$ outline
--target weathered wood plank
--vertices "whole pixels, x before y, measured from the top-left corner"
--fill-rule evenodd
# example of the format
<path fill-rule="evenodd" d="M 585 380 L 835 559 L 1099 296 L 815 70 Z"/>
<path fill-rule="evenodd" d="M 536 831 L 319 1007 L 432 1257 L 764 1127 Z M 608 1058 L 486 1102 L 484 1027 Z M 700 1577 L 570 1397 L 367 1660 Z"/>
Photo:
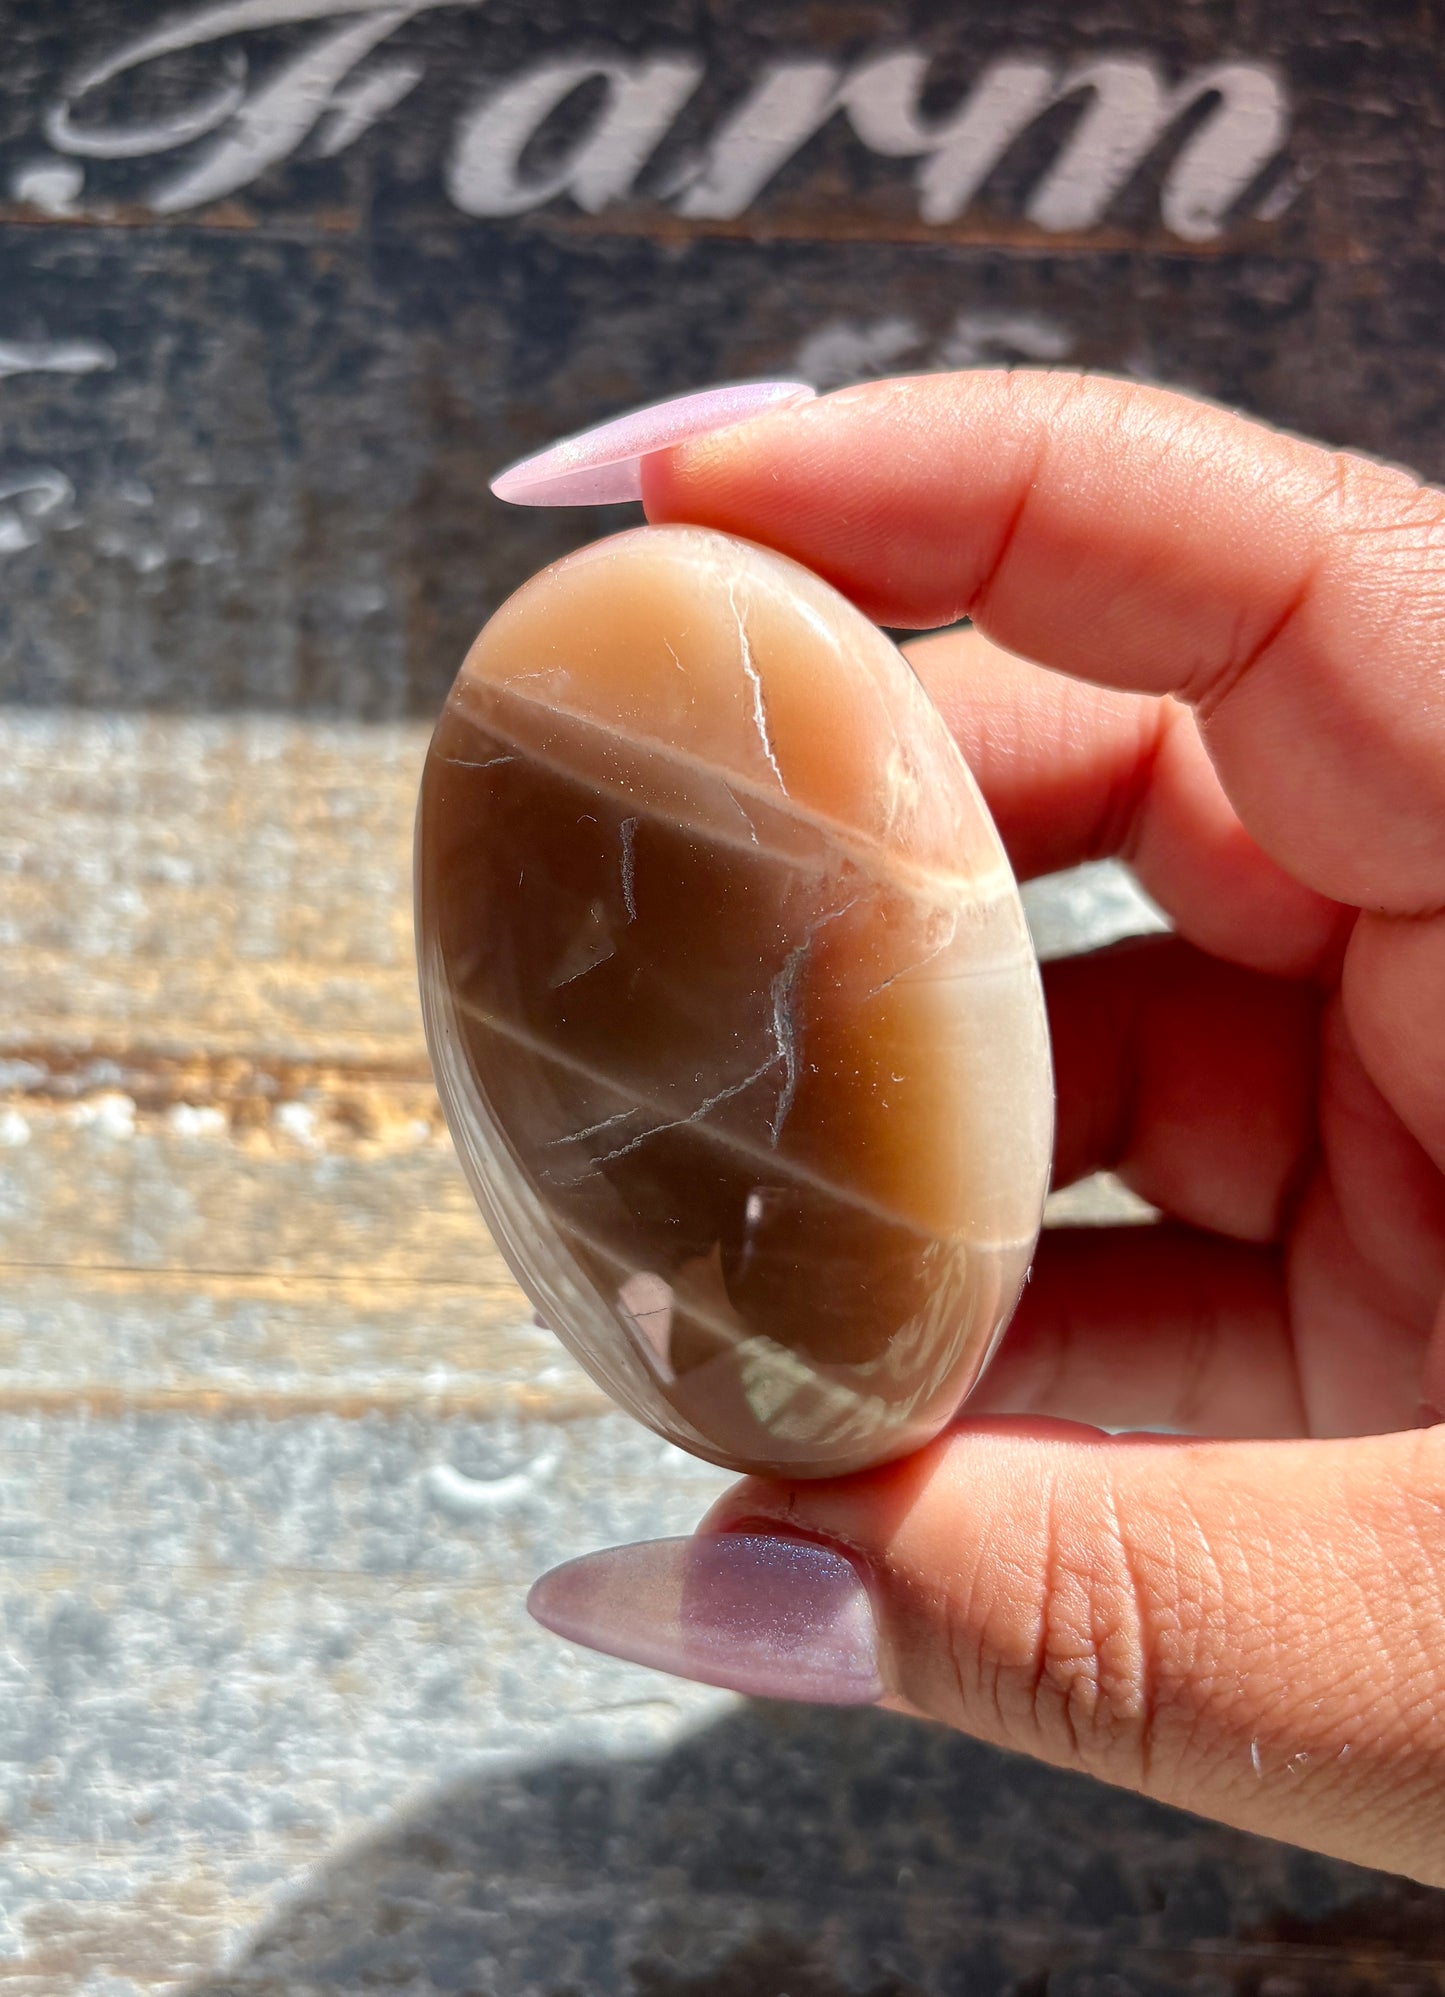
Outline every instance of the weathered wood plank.
<path fill-rule="evenodd" d="M 427 1077 L 416 997 L 409 894 L 410 827 L 427 730 L 268 719 L 87 718 L 10 711 L 0 723 L 0 877 L 3 881 L 7 1003 L 0 1024 L 0 1045 L 49 1067 L 56 1056 L 111 1055 L 136 1065 L 145 1054 L 398 1068 L 404 1080 Z M 184 1076 L 157 1074 L 153 1087 L 186 1101 Z"/>
<path fill-rule="evenodd" d="M 465 1285 L 378 1281 L 374 1278 L 301 1279 L 65 1267 L 37 1273 L 6 1267 L 0 1299 L 0 1409 L 192 1412 L 204 1419 L 331 1412 L 354 1418 L 372 1410 L 484 1416 L 508 1412 L 563 1421 L 608 1403 L 525 1314 L 527 1307 L 503 1272 Z"/>

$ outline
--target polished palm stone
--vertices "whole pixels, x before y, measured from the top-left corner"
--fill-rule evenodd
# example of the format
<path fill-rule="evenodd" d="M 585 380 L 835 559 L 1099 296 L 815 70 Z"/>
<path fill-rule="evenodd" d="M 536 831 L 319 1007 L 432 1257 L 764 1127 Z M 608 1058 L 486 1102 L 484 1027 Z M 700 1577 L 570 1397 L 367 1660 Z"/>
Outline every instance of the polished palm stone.
<path fill-rule="evenodd" d="M 1012 1309 L 1035 1242 L 1047 1180 L 1053 1098 L 1039 978 L 1014 880 L 978 791 L 943 723 L 897 649 L 826 583 L 775 553 L 706 529 L 661 526 L 623 534 L 570 555 L 520 588 L 481 632 L 453 688 L 427 757 L 418 825 L 418 938 L 428 1043 L 452 1134 L 500 1248 L 547 1321 L 615 1399 L 685 1449 L 737 1468 L 813 1476 L 853 1470 L 915 1448 L 947 1422 L 974 1383 Z"/>

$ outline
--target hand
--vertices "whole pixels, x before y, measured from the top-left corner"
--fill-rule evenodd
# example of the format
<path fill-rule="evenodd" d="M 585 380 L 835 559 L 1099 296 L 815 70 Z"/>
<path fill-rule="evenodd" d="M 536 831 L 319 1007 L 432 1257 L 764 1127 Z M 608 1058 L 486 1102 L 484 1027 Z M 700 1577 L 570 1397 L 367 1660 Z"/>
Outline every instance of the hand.
<path fill-rule="evenodd" d="M 1445 1427 L 1445 1176 L 1445 494 L 1165 392 L 1059 375 L 978 374 L 878 383 L 758 420 L 647 463 L 649 516 L 700 522 L 768 543 L 824 575 L 882 624 L 923 629 L 970 617 L 976 630 L 921 640 L 910 653 L 978 777 L 1021 877 L 1118 854 L 1172 919 L 1174 935 L 1047 967 L 1060 1106 L 1055 1184 L 1108 1167 L 1167 1217 L 1157 1226 L 1047 1231 L 1016 1322 L 962 1422 L 917 1457 L 833 1484 L 742 1483 L 714 1510 L 706 1529 L 824 1542 L 864 1573 L 886 1703 L 1235 1824 L 1445 1882 Z"/>

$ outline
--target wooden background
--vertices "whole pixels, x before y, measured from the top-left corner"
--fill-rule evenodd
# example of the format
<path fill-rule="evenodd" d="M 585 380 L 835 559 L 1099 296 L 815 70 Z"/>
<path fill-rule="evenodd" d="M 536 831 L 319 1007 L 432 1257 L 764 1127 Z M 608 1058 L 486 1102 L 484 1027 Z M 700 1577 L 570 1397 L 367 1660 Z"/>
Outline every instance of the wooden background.
<path fill-rule="evenodd" d="M 1022 362 L 1096 366 L 1196 389 L 1313 433 L 1445 473 L 1445 62 L 1436 7 L 1370 4 L 957 4 L 238 0 L 238 4 L 0 1 L 0 1613 L 0 1991 L 445 1992 L 474 1997 L 1094 1997 L 1122 1993 L 1429 1992 L 1445 1986 L 1445 1900 L 1238 1836 L 884 1718 L 753 1707 L 567 1651 L 526 1624 L 521 1595 L 543 1565 L 594 1544 L 688 1527 L 721 1481 L 610 1413 L 514 1292 L 467 1198 L 430 1090 L 414 1002 L 408 879 L 411 804 L 430 717 L 488 608 L 545 559 L 624 516 L 507 514 L 486 496 L 487 476 L 512 456 L 639 399 L 734 376 L 800 371 L 822 385 L 905 368 Z M 705 191 L 750 100 L 774 136 L 814 90 L 819 119 L 736 214 L 706 214 Z M 1032 912 L 1047 948 L 1078 947 L 1149 919 L 1108 871 L 1040 888 Z M 926 215 L 926 174 L 968 104 L 998 142 L 956 215 Z M 887 127 L 857 77 L 884 56 L 928 58 L 925 96 Z M 998 139 L 1006 89 L 1029 87 L 1038 109 Z M 1198 161 L 1237 101 L 1224 167 Z M 690 93 L 662 120 L 662 85 L 686 71 Z"/>

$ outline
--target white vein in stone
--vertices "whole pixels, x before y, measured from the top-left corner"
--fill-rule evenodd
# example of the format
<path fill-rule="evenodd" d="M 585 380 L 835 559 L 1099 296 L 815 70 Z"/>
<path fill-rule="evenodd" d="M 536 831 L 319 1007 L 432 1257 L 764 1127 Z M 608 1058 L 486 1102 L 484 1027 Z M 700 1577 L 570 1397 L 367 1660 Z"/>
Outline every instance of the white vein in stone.
<path fill-rule="evenodd" d="M 742 1093 L 762 1079 L 775 1064 L 777 1057 L 775 1052 L 749 1075 L 706 1098 L 695 1110 L 645 1131 L 616 1149 L 596 1156 L 592 1161 L 593 1166 L 599 1168 L 638 1149 L 642 1144 L 667 1131 L 699 1122 L 720 1104 Z"/>
<path fill-rule="evenodd" d="M 880 994 L 900 980 L 921 970 L 937 958 L 955 942 L 958 931 L 958 916 L 955 911 L 946 934 L 939 943 L 922 957 L 896 971 L 864 995 L 865 1001 Z"/>
<path fill-rule="evenodd" d="M 640 1113 L 643 1105 L 634 1104 L 593 1124 L 548 1141 L 548 1148 L 556 1148 L 562 1145 L 588 1139 Z"/>
<path fill-rule="evenodd" d="M 772 1030 L 776 1045 L 776 1057 L 783 1062 L 784 1076 L 769 1133 L 771 1146 L 776 1149 L 786 1120 L 795 1098 L 798 1076 L 797 1033 L 793 1012 L 793 995 L 802 964 L 813 939 L 809 937 L 791 952 L 771 986 L 772 1014 Z"/>
<path fill-rule="evenodd" d="M 447 994 L 447 1005 L 461 1016 L 469 1018 L 500 1039 L 534 1054 L 542 1061 L 615 1095 L 632 1092 L 641 1098 L 609 1121 L 619 1122 L 642 1109 L 666 1116 L 667 1106 L 641 1095 L 635 1084 L 624 1083 L 536 1035 L 518 1023 L 494 1013 L 457 994 Z M 917 1229 L 921 1224 L 913 1217 L 834 1180 L 785 1153 L 775 1153 L 736 1130 L 705 1126 L 710 1136 L 740 1156 L 753 1160 L 771 1171 L 783 1170 L 790 1179 L 886 1223 Z M 753 1075 L 724 1091 L 690 1114 L 661 1122 L 638 1140 L 697 1120 L 726 1095 L 738 1094 L 768 1073 L 777 1060 L 776 1049 Z M 570 1143 L 584 1131 L 549 1140 L 549 1147 Z M 473 1074 L 472 1086 L 479 1087 L 483 1103 L 487 1101 L 484 1085 Z"/>
<path fill-rule="evenodd" d="M 635 815 L 622 820 L 620 827 L 621 849 L 621 887 L 629 924 L 636 920 L 634 840 L 639 821 Z"/>
<path fill-rule="evenodd" d="M 1018 892 L 1006 859 L 979 873 L 962 874 L 919 863 L 893 849 L 877 835 L 765 790 L 745 773 L 725 769 L 660 738 L 638 733 L 515 690 L 518 680 L 541 675 L 517 675 L 493 693 L 535 713 L 557 715 L 580 734 L 606 738 L 619 747 L 676 767 L 688 775 L 699 775 L 725 790 L 747 825 L 750 845 L 813 879 L 820 869 L 805 868 L 799 858 L 761 841 L 742 801 L 749 797 L 768 812 L 826 838 L 839 854 L 875 874 L 885 854 L 887 876 L 916 895 L 921 887 L 933 899 L 941 888 L 963 894 L 979 913 Z M 695 830 L 722 847 L 741 852 L 750 850 L 741 837 L 730 839 L 718 824 L 672 804 L 657 806 L 631 786 L 624 793 L 595 768 L 581 768 L 508 730 L 504 714 L 468 712 L 463 694 L 463 710 L 472 726 L 494 738 L 511 739 L 521 757 L 574 783 L 584 783 L 601 797 L 626 802 L 639 814 L 675 828 Z"/>
<path fill-rule="evenodd" d="M 727 586 L 728 601 L 735 620 L 739 642 L 741 663 L 752 690 L 753 717 L 763 752 L 783 795 L 787 797 L 789 793 L 775 754 L 769 730 L 762 679 L 753 656 L 744 618 L 737 605 L 734 583 L 730 580 Z"/>

